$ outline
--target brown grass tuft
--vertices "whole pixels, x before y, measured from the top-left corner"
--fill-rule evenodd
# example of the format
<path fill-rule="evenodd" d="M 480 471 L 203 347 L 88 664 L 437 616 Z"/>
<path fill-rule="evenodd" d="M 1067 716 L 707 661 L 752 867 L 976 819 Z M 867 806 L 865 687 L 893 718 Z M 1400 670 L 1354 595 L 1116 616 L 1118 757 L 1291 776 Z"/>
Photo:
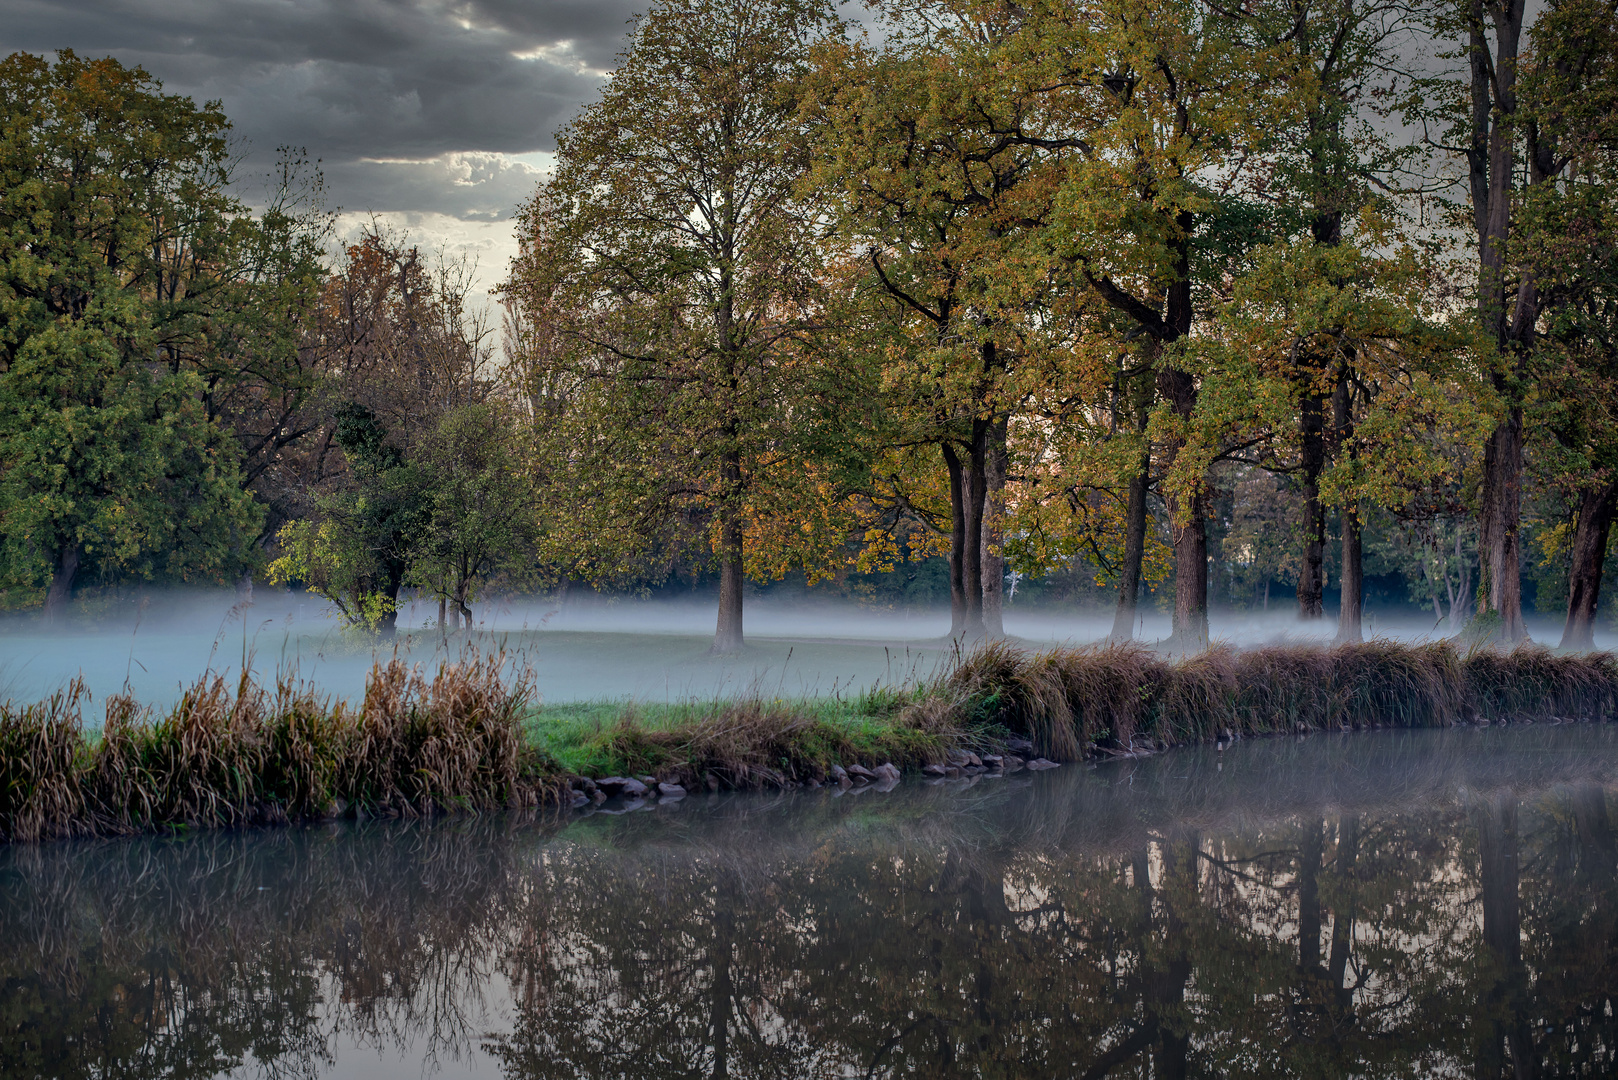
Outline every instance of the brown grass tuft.
<path fill-rule="evenodd" d="M 1029 654 L 999 642 L 962 657 L 943 684 L 960 698 L 959 712 L 972 722 L 998 723 L 1029 736 L 1043 754 L 1070 761 L 1093 751 L 1127 751 L 1150 743 L 1169 745 L 1218 737 L 1368 726 L 1435 727 L 1481 717 L 1510 720 L 1561 718 L 1604 720 L 1618 718 L 1618 660 L 1609 654 L 1562 655 L 1533 645 L 1507 652 L 1475 650 L 1462 656 L 1447 642 L 1411 646 L 1376 640 L 1343 646 L 1279 645 L 1244 651 L 1218 646 L 1171 664 L 1139 646 L 1084 647 Z"/>

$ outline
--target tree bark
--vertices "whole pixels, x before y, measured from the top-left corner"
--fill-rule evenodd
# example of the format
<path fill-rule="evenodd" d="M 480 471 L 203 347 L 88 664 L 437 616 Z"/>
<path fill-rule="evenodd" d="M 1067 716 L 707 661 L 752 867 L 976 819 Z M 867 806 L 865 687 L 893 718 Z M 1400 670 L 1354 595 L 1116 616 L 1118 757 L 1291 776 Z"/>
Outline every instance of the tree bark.
<path fill-rule="evenodd" d="M 1207 590 L 1207 545 L 1205 476 L 1197 476 L 1197 487 L 1188 506 L 1176 506 L 1171 498 L 1169 508 L 1173 524 L 1176 565 L 1176 593 L 1171 640 L 1183 651 L 1206 649 L 1208 641 Z M 1186 211 L 1176 218 L 1182 237 L 1178 245 L 1174 279 L 1166 294 L 1165 323 L 1171 335 L 1164 340 L 1177 340 L 1189 335 L 1194 318 L 1190 274 L 1190 237 L 1195 219 Z M 1165 368 L 1158 371 L 1158 391 L 1182 422 L 1189 424 L 1196 409 L 1200 390 L 1193 374 L 1177 368 Z M 1177 459 L 1181 446 L 1175 445 L 1171 460 Z"/>
<path fill-rule="evenodd" d="M 985 633 L 983 614 L 983 521 L 986 498 L 986 421 L 974 420 L 965 480 L 965 512 L 962 557 L 962 577 L 965 605 L 962 637 L 968 640 L 979 640 Z"/>
<path fill-rule="evenodd" d="M 952 445 L 946 442 L 940 445 L 949 476 L 951 507 L 951 540 L 948 558 L 951 599 L 951 638 L 959 638 L 964 632 L 967 620 L 966 591 L 964 581 L 964 557 L 966 518 L 965 472 L 962 461 Z"/>
<path fill-rule="evenodd" d="M 72 594 L 72 589 L 81 558 L 81 550 L 77 541 L 67 541 L 59 547 L 54 562 L 52 576 L 45 600 L 44 615 L 48 621 L 54 622 L 64 616 Z"/>
<path fill-rule="evenodd" d="M 387 557 L 384 563 L 384 568 L 387 575 L 384 594 L 388 601 L 388 607 L 382 612 L 378 624 L 377 631 L 381 637 L 390 638 L 396 636 L 399 599 L 407 567 L 402 559 Z"/>
<path fill-rule="evenodd" d="M 1301 479 L 1305 518 L 1305 544 L 1297 588 L 1298 613 L 1301 620 L 1316 620 L 1323 617 L 1325 529 L 1325 509 L 1320 500 L 1319 479 L 1325 465 L 1324 397 L 1316 392 L 1306 391 L 1300 404 L 1300 421 L 1302 434 L 1301 461 Z"/>
<path fill-rule="evenodd" d="M 1341 595 L 1337 644 L 1363 642 L 1363 524 L 1359 516 L 1357 501 L 1350 501 L 1339 510 L 1341 541 L 1340 591 Z M 1345 368 L 1340 375 L 1333 397 L 1333 426 L 1337 452 L 1346 454 L 1352 460 L 1357 454 L 1354 438 L 1353 397 L 1348 373 Z"/>
<path fill-rule="evenodd" d="M 1519 368 L 1532 334 L 1533 285 L 1530 276 L 1524 273 L 1515 318 L 1508 313 L 1506 299 L 1506 257 L 1517 164 L 1517 123 L 1515 87 L 1525 9 L 1524 0 L 1509 0 L 1495 7 L 1473 0 L 1468 9 L 1470 28 L 1468 55 L 1471 71 L 1471 133 L 1467 154 L 1474 223 L 1478 238 L 1478 308 L 1481 323 L 1501 350 L 1501 364 Z M 1498 636 L 1509 644 L 1527 638 L 1522 615 L 1519 564 L 1519 534 L 1522 455 L 1522 409 L 1510 372 L 1502 371 L 1495 374 L 1496 387 L 1514 403 L 1487 443 L 1482 481 L 1479 556 L 1483 574 L 1481 610 L 1499 616 Z M 1487 39 L 1486 13 L 1494 29 L 1495 46 L 1492 52 Z"/>
<path fill-rule="evenodd" d="M 1483 611 L 1499 616 L 1498 636 L 1507 643 L 1514 644 L 1527 638 L 1521 605 L 1519 536 L 1523 437 L 1523 413 L 1520 407 L 1512 406 L 1506 419 L 1491 436 L 1486 445 L 1485 452 L 1480 529 L 1480 564 L 1484 577 L 1482 594 Z"/>
<path fill-rule="evenodd" d="M 1352 503 L 1342 508 L 1339 514 L 1341 537 L 1341 564 L 1340 577 L 1341 601 L 1336 642 L 1340 644 L 1363 642 L 1363 528 L 1357 512 L 1357 505 Z"/>
<path fill-rule="evenodd" d="M 1187 651 L 1204 649 L 1208 643 L 1206 494 L 1200 487 L 1185 504 L 1177 495 L 1167 497 L 1171 522 L 1176 569 L 1175 600 L 1171 640 L 1176 648 Z M 1168 368 L 1159 372 L 1159 393 L 1182 419 L 1189 421 L 1196 406 L 1197 390 L 1193 375 L 1180 369 Z"/>
<path fill-rule="evenodd" d="M 1125 549 L 1119 577 L 1118 597 L 1113 626 L 1109 637 L 1109 641 L 1120 642 L 1132 640 L 1141 579 L 1146 527 L 1150 456 L 1149 450 L 1142 455 L 1139 471 L 1130 480 L 1126 510 L 1126 526 Z"/>
<path fill-rule="evenodd" d="M 1601 486 L 1587 489 L 1583 492 L 1572 545 L 1569 579 L 1569 602 L 1560 648 L 1586 650 L 1594 649 L 1594 627 L 1610 530 L 1618 502 L 1618 479 Z"/>
<path fill-rule="evenodd" d="M 744 582 L 743 531 L 741 516 L 731 497 L 721 507 L 722 518 L 720 562 L 721 578 L 716 632 L 711 652 L 715 654 L 737 653 L 743 646 L 743 586 Z M 739 451 L 732 449 L 725 453 L 721 469 L 723 482 L 730 493 L 738 492 L 741 484 L 741 465 Z"/>
<path fill-rule="evenodd" d="M 1205 497 L 1200 493 L 1192 498 L 1190 507 L 1186 511 L 1186 524 L 1173 526 L 1176 567 L 1176 588 L 1171 641 L 1182 651 L 1202 650 L 1208 645 L 1207 576 L 1207 541 Z M 1170 512 L 1177 517 L 1179 512 L 1171 502 Z"/>
<path fill-rule="evenodd" d="M 987 426 L 984 460 L 985 503 L 981 525 L 982 593 L 982 619 L 985 635 L 996 638 L 1004 636 L 1003 613 L 1005 562 L 1003 551 L 1005 506 L 1005 480 L 1008 461 L 1007 438 L 1008 421 L 1002 417 Z"/>

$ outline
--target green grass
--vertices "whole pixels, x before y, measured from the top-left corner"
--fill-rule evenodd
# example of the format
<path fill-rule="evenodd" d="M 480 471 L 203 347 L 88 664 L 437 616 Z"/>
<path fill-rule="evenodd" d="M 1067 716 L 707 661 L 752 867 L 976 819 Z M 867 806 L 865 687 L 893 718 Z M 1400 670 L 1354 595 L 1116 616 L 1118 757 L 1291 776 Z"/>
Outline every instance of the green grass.
<path fill-rule="evenodd" d="M 911 723 L 904 711 L 914 694 L 884 688 L 854 697 L 783 698 L 697 701 L 670 703 L 605 702 L 573 703 L 535 708 L 526 717 L 523 730 L 529 743 L 569 773 L 587 776 L 652 774 L 707 784 L 709 776 L 725 787 L 822 779 L 834 763 L 918 765 L 942 760 L 949 747 L 967 740 L 970 733 L 954 728 L 926 730 Z"/>

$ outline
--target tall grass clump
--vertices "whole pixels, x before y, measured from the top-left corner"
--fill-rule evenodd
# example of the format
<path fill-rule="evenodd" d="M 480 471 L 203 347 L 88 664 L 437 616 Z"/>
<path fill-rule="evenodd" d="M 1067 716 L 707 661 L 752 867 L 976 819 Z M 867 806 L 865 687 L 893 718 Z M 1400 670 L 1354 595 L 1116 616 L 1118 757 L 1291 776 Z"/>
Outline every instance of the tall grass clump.
<path fill-rule="evenodd" d="M 87 693 L 81 680 L 77 680 L 45 701 L 20 708 L 0 702 L 0 838 L 30 841 L 54 834 L 62 823 L 77 822 L 83 817 L 84 792 L 79 780 L 86 751 L 79 719 L 79 703 Z"/>
<path fill-rule="evenodd" d="M 1064 760 L 1233 736 L 1365 727 L 1436 727 L 1481 720 L 1618 719 L 1618 660 L 1610 654 L 1560 654 L 1531 644 L 1508 652 L 1476 648 L 1462 654 L 1449 642 L 1409 645 L 1378 640 L 1341 646 L 1275 645 L 1241 651 L 1222 645 L 1172 663 L 1137 645 L 1104 645 L 1031 653 L 997 642 L 960 657 L 933 692 L 952 696 L 963 716 L 984 718 L 1028 737 L 1042 754 Z"/>
<path fill-rule="evenodd" d="M 556 769 L 522 741 L 522 724 L 532 705 L 529 677 L 502 680 L 503 658 L 495 654 L 441 666 L 432 679 L 396 659 L 373 667 L 362 704 L 356 709 L 286 677 L 268 691 L 245 674 L 234 686 L 215 674 L 201 679 L 167 713 L 155 714 L 123 696 L 110 697 L 100 733 L 86 731 L 82 715 L 85 688 L 78 682 L 44 702 L 24 709 L 0 706 L 0 839 L 34 840 L 57 836 L 124 833 L 174 826 L 212 827 L 281 822 L 331 816 L 349 809 L 362 813 L 420 815 L 448 809 L 484 809 L 556 797 L 562 784 Z"/>

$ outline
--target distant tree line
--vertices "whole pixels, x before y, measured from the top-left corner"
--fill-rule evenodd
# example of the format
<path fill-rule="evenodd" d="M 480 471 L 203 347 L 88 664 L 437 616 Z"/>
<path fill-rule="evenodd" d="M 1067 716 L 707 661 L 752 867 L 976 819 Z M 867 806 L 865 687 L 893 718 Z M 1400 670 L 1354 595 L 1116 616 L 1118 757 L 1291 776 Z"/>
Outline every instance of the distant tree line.
<path fill-rule="evenodd" d="M 820 0 L 667 0 L 636 21 L 614 77 L 558 136 L 557 168 L 521 211 L 499 335 L 470 306 L 466 274 L 376 229 L 332 258 L 315 175 L 288 154 L 264 209 L 250 213 L 233 188 L 224 118 L 113 62 L 14 55 L 2 66 L 0 581 L 11 603 L 61 611 L 77 581 L 269 575 L 318 589 L 355 622 L 389 631 L 407 589 L 439 599 L 441 624 L 468 619 L 479 591 L 574 583 L 640 589 L 677 577 L 718 577 L 717 651 L 741 646 L 744 584 L 792 575 L 878 596 L 949 593 L 956 636 L 998 635 L 1009 588 L 1113 603 L 1115 639 L 1131 637 L 1145 594 L 1170 602 L 1177 645 L 1206 643 L 1210 604 L 1269 608 L 1291 586 L 1300 617 L 1319 620 L 1335 586 L 1340 640 L 1359 640 L 1368 579 L 1391 579 L 1453 629 L 1511 642 L 1525 638 L 1524 599 L 1565 614 L 1564 646 L 1592 645 L 1618 490 L 1618 16 L 1613 0 L 1560 0 L 1536 12 L 1468 0 L 1048 3 L 900 0 L 873 6 L 881 32 L 867 37 Z"/>

